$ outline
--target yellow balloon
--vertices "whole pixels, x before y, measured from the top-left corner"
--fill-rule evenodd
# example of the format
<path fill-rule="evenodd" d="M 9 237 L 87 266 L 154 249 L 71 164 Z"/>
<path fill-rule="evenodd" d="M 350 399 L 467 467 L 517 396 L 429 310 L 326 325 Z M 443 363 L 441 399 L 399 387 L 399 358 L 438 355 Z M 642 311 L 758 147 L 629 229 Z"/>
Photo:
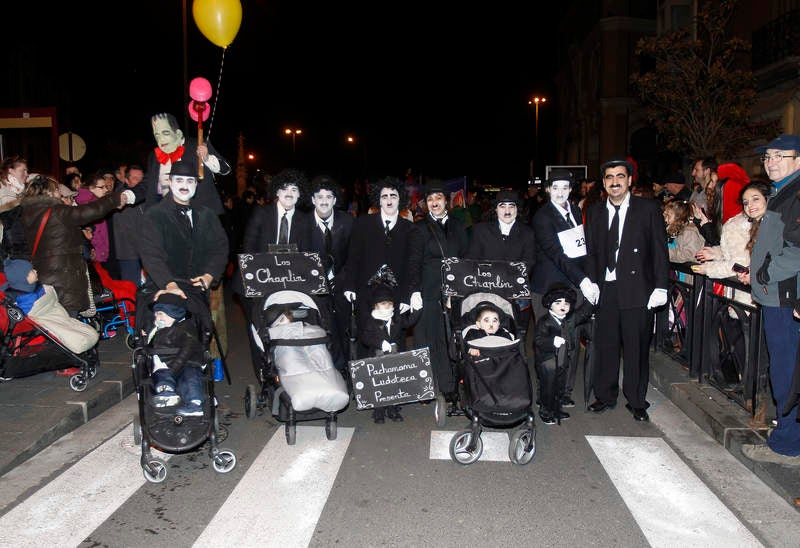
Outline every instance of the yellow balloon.
<path fill-rule="evenodd" d="M 216 45 L 225 48 L 231 43 L 236 36 L 240 27 L 242 19 L 242 6 L 240 0 L 195 0 L 192 9 L 193 17 L 198 28 L 204 36 Z"/>

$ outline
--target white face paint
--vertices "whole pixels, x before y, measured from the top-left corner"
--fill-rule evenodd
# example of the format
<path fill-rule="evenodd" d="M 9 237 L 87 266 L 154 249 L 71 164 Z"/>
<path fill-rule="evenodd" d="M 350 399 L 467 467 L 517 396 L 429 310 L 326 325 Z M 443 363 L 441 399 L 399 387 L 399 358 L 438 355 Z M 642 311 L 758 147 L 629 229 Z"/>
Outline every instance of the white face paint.
<path fill-rule="evenodd" d="M 551 304 L 550 311 L 556 318 L 561 319 L 565 318 L 571 308 L 571 304 L 564 299 L 565 298 L 561 298 L 556 300 Z"/>
<path fill-rule="evenodd" d="M 567 181 L 554 181 L 551 186 L 550 191 L 551 201 L 561 206 L 565 206 L 569 197 L 570 191 L 570 183 Z"/>
<path fill-rule="evenodd" d="M 294 185 L 289 185 L 276 191 L 276 196 L 278 201 L 285 211 L 289 211 L 294 208 L 299 198 L 300 194 L 299 188 Z"/>
<path fill-rule="evenodd" d="M 327 219 L 333 212 L 333 208 L 336 202 L 336 198 L 332 191 L 326 189 L 322 189 L 312 195 L 311 201 L 314 206 L 318 216 L 322 219 Z"/>
<path fill-rule="evenodd" d="M 170 177 L 170 192 L 176 202 L 183 205 L 188 205 L 190 201 L 194 196 L 196 192 L 197 184 L 196 178 L 192 177 L 176 175 Z"/>

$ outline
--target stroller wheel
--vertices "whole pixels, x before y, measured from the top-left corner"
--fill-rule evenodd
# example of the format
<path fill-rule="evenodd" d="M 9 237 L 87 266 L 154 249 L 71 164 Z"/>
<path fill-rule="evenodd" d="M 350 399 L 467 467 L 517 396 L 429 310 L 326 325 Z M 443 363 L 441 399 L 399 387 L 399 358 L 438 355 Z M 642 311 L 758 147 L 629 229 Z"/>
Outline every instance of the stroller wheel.
<path fill-rule="evenodd" d="M 295 445 L 296 441 L 296 426 L 292 424 L 287 423 L 285 427 L 285 434 L 288 445 Z"/>
<path fill-rule="evenodd" d="M 139 445 L 142 443 L 142 427 L 140 417 L 137 415 L 135 415 L 133 421 L 133 436 L 134 444 Z"/>
<path fill-rule="evenodd" d="M 469 448 L 473 435 L 471 430 L 463 430 L 455 434 L 450 443 L 450 454 L 452 459 L 462 465 L 468 465 L 477 461 L 481 456 L 483 448 L 482 439 L 478 436 L 475 440 L 475 449 L 470 452 Z"/>
<path fill-rule="evenodd" d="M 125 339 L 125 342 L 128 349 L 133 350 L 136 348 L 136 339 L 134 335 L 135 334 L 128 334 Z"/>
<path fill-rule="evenodd" d="M 85 391 L 87 387 L 86 379 L 83 373 L 78 373 L 71 376 L 69 380 L 70 387 L 75 391 L 80 392 Z"/>
<path fill-rule="evenodd" d="M 440 394 L 437 395 L 434 408 L 434 416 L 437 427 L 444 427 L 446 423 L 447 415 L 447 403 L 444 394 Z"/>
<path fill-rule="evenodd" d="M 155 483 L 161 483 L 167 478 L 167 471 L 166 462 L 159 458 L 151 458 L 143 468 L 143 475 L 148 482 Z"/>
<path fill-rule="evenodd" d="M 535 438 L 535 434 L 533 430 L 525 429 L 517 429 L 510 438 L 509 449 L 509 458 L 513 464 L 525 465 L 532 461 L 535 455 L 536 447 Z"/>
<path fill-rule="evenodd" d="M 221 449 L 213 459 L 212 464 L 215 471 L 219 473 L 226 473 L 232 470 L 236 465 L 236 456 L 232 451 L 225 449 Z"/>
<path fill-rule="evenodd" d="M 335 440 L 337 436 L 337 419 L 334 415 L 333 417 L 327 419 L 326 421 L 325 428 L 326 436 L 328 440 Z"/>
<path fill-rule="evenodd" d="M 247 386 L 246 391 L 244 398 L 244 402 L 245 414 L 248 419 L 252 419 L 255 418 L 257 410 L 257 405 L 258 397 L 256 393 L 256 389 L 254 385 L 251 384 Z"/>

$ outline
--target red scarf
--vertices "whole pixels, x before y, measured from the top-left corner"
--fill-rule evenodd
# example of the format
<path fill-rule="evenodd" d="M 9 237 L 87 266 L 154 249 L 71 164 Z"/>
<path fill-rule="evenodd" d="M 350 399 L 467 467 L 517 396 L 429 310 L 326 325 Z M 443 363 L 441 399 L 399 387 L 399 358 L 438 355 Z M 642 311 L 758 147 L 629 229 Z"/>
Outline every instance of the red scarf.
<path fill-rule="evenodd" d="M 165 164 L 169 161 L 174 162 L 173 163 L 181 159 L 184 153 L 184 146 L 180 145 L 175 151 L 171 153 L 167 153 L 158 147 L 157 146 L 154 150 L 157 160 L 161 164 Z"/>

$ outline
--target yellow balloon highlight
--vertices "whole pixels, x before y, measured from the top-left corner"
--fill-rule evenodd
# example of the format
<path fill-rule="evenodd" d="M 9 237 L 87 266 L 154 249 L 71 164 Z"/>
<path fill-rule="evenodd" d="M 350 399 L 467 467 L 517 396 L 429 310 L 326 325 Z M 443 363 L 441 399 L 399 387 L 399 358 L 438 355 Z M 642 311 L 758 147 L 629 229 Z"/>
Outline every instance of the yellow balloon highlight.
<path fill-rule="evenodd" d="M 224 48 L 231 44 L 238 32 L 242 21 L 242 6 L 240 0 L 195 0 L 192 9 L 193 17 L 198 28 L 205 37 L 214 44 Z"/>

